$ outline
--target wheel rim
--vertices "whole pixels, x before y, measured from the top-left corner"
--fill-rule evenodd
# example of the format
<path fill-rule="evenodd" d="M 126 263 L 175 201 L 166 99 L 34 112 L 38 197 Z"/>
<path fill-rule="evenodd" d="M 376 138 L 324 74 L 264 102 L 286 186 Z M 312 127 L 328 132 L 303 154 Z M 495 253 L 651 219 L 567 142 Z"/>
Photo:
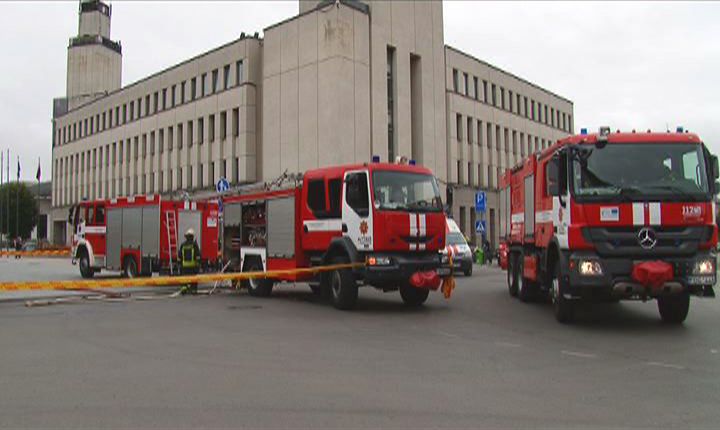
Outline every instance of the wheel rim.
<path fill-rule="evenodd" d="M 136 274 L 136 270 L 135 263 L 133 260 L 130 260 L 127 267 L 127 277 L 130 278 L 134 278 Z"/>
<path fill-rule="evenodd" d="M 519 273 L 518 275 L 518 279 L 517 283 L 518 287 L 518 293 L 520 294 L 523 292 L 524 286 L 523 278 L 522 273 Z"/>
<path fill-rule="evenodd" d="M 89 268 L 89 262 L 87 257 L 83 256 L 80 260 L 80 268 L 81 272 L 86 273 L 88 273 L 87 272 Z"/>
<path fill-rule="evenodd" d="M 554 304 L 558 303 L 559 295 L 559 282 L 557 278 L 554 278 L 552 281 L 551 297 Z"/>
<path fill-rule="evenodd" d="M 338 271 L 334 271 L 332 276 L 331 285 L 334 297 L 338 297 L 339 296 L 341 287 L 341 282 L 340 275 Z"/>
<path fill-rule="evenodd" d="M 259 280 L 255 278 L 251 278 L 248 283 L 250 288 L 255 291 L 258 287 Z"/>

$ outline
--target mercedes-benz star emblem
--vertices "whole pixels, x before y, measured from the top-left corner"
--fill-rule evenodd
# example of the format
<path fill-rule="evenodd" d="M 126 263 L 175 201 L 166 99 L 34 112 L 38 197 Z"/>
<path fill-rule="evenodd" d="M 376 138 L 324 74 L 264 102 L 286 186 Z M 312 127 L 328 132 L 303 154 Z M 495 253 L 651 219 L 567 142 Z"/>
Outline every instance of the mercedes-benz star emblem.
<path fill-rule="evenodd" d="M 655 231 L 650 228 L 645 227 L 640 230 L 637 235 L 639 245 L 644 249 L 652 249 L 656 245 L 657 241 L 656 235 Z"/>

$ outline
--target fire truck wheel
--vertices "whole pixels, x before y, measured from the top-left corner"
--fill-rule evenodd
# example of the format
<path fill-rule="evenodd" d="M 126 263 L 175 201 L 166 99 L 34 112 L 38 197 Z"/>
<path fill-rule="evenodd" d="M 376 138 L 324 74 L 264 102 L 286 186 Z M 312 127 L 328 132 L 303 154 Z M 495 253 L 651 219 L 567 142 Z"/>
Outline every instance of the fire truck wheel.
<path fill-rule="evenodd" d="M 658 302 L 658 308 L 662 321 L 669 324 L 680 324 L 684 322 L 687 316 L 689 311 L 690 296 L 687 292 L 675 295 L 659 297 L 657 300 Z"/>
<path fill-rule="evenodd" d="M 347 269 L 339 269 L 330 273 L 330 284 L 332 296 L 332 301 L 335 308 L 342 310 L 351 310 L 356 306 L 358 295 L 358 287 L 351 270 Z M 334 264 L 343 264 L 349 261 L 345 258 L 338 258 L 334 260 Z"/>
<path fill-rule="evenodd" d="M 531 285 L 529 283 L 524 277 L 524 259 L 523 255 L 519 255 L 517 259 L 515 267 L 517 267 L 517 278 L 516 283 L 517 287 L 517 295 L 520 300 L 526 303 L 531 301 L 532 297 Z"/>
<path fill-rule="evenodd" d="M 271 295 L 273 286 L 273 281 L 268 279 L 256 278 L 243 281 L 250 295 L 256 297 L 268 297 Z M 243 272 L 262 272 L 263 270 L 259 261 L 250 261 L 244 268 Z"/>
<path fill-rule="evenodd" d="M 574 309 L 574 303 L 563 296 L 563 293 L 566 289 L 565 282 L 562 278 L 559 263 L 556 263 L 550 286 L 550 293 L 556 319 L 561 323 L 571 323 L 574 319 L 575 314 Z"/>
<path fill-rule="evenodd" d="M 514 253 L 508 254 L 507 271 L 507 282 L 509 293 L 512 297 L 516 297 L 518 293 L 517 275 L 516 266 L 516 259 Z"/>
<path fill-rule="evenodd" d="M 123 273 L 124 277 L 129 278 L 136 278 L 138 275 L 138 271 L 137 264 L 135 260 L 132 256 L 127 256 L 124 260 L 123 269 Z"/>
<path fill-rule="evenodd" d="M 399 290 L 403 301 L 406 306 L 411 307 L 418 307 L 424 304 L 427 299 L 429 295 L 429 290 L 416 288 L 410 285 L 405 284 L 400 286 Z"/>
<path fill-rule="evenodd" d="M 90 266 L 89 257 L 86 251 L 82 251 L 78 262 L 80 271 L 82 277 L 87 279 L 92 278 L 94 274 L 94 270 Z"/>

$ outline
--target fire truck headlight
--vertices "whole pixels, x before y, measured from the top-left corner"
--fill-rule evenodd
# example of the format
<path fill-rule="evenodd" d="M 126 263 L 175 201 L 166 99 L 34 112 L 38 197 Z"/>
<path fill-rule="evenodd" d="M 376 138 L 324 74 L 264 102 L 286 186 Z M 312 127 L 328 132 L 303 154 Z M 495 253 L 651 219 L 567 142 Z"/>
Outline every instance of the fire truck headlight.
<path fill-rule="evenodd" d="M 713 259 L 704 259 L 696 262 L 694 267 L 693 274 L 698 275 L 703 275 L 714 274 L 715 270 L 714 266 L 715 266 Z"/>
<path fill-rule="evenodd" d="M 578 270 L 580 274 L 584 276 L 599 276 L 603 274 L 602 265 L 596 260 L 580 260 L 578 266 Z"/>
<path fill-rule="evenodd" d="M 373 266 L 386 266 L 391 264 L 391 260 L 390 257 L 373 256 L 368 258 L 368 265 Z"/>

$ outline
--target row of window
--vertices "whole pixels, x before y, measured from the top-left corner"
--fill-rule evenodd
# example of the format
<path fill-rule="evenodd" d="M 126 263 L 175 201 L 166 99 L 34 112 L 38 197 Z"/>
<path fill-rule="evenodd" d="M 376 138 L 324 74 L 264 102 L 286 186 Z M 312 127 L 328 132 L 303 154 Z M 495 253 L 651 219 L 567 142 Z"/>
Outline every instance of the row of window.
<path fill-rule="evenodd" d="M 89 152 L 56 160 L 54 184 L 62 184 L 62 188 L 57 187 L 55 191 L 55 202 L 60 205 L 78 202 L 83 198 L 88 198 L 92 200 L 99 198 L 112 198 L 122 196 L 181 190 L 201 189 L 210 186 L 220 177 L 226 177 L 233 183 L 239 183 L 240 164 L 240 158 L 235 156 L 232 172 L 228 172 L 228 160 L 220 160 L 220 170 L 216 179 L 216 161 L 197 165 L 197 181 L 194 181 L 192 165 L 167 170 L 168 176 L 164 175 L 165 171 L 161 170 L 157 172 L 157 186 L 155 172 L 144 174 L 131 174 L 130 169 L 118 169 L 118 178 L 109 178 L 110 168 L 106 165 L 104 170 L 102 163 L 95 168 L 95 149 L 90 156 Z M 207 182 L 205 180 L 204 169 L 205 165 L 209 168 Z M 101 180 L 95 180 L 97 174 Z M 173 174 L 175 174 L 175 181 L 173 184 Z M 228 177 L 228 173 L 232 173 L 232 177 Z M 102 158 L 102 149 L 99 154 Z"/>
<path fill-rule="evenodd" d="M 221 72 L 219 68 L 213 70 L 210 74 L 204 73 L 199 77 L 192 78 L 188 89 L 187 80 L 179 83 L 155 92 L 144 97 L 144 107 L 142 97 L 124 104 L 113 107 L 105 111 L 57 129 L 54 144 L 64 144 L 152 115 L 218 92 L 239 85 L 244 82 L 243 59 L 235 63 L 234 71 L 229 63 L 222 68 L 222 82 L 219 82 Z"/>
<path fill-rule="evenodd" d="M 485 80 L 480 81 L 476 76 L 470 76 L 467 72 L 462 72 L 462 83 L 461 80 L 461 72 L 453 68 L 453 91 L 474 99 L 529 119 L 573 134 L 572 114 L 563 112 L 540 102 L 506 89 L 502 86 L 498 86 Z"/>
<path fill-rule="evenodd" d="M 518 155 L 522 158 L 544 148 L 548 147 L 552 141 L 534 136 L 535 145 L 533 145 L 533 136 L 528 133 L 521 132 L 486 121 L 477 120 L 469 116 L 464 119 L 461 114 L 456 114 L 455 128 L 457 141 L 462 142 L 466 140 L 469 145 L 476 144 L 481 147 L 494 148 L 498 151 L 503 151 L 514 155 Z"/>

